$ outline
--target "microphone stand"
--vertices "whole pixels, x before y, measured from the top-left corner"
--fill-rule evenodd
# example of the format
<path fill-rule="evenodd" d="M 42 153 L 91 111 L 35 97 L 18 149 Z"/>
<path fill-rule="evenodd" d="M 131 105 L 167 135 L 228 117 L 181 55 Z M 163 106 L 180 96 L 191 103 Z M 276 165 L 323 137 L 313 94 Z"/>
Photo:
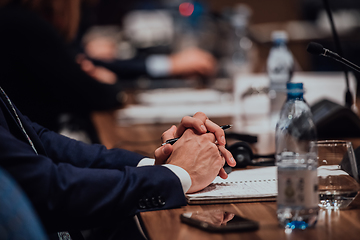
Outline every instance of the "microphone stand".
<path fill-rule="evenodd" d="M 328 0 L 323 0 L 323 3 L 325 7 L 331 26 L 331 28 L 333 36 L 337 51 L 340 55 L 341 56 L 343 56 L 341 45 L 339 39 L 334 23 L 331 11 Z M 344 66 L 343 65 L 343 69 L 345 76 L 347 91 L 346 89 L 345 102 L 346 106 L 350 108 L 353 104 L 353 99 L 352 95 L 350 91 L 349 82 L 348 71 L 346 67 Z"/>

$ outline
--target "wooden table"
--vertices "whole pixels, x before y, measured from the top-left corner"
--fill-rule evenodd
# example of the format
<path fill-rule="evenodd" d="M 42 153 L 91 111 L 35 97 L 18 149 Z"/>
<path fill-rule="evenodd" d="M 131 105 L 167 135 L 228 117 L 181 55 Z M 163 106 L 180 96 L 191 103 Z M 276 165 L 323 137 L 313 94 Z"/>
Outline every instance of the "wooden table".
<path fill-rule="evenodd" d="M 276 215 L 276 202 L 262 202 L 214 205 L 190 205 L 180 208 L 168 210 L 145 212 L 140 214 L 144 230 L 149 239 L 154 240 L 178 240 L 182 239 L 186 240 L 193 239 L 199 240 L 204 239 L 208 240 L 217 239 L 284 239 L 288 240 L 297 239 L 322 239 L 326 240 L 331 239 L 360 239 L 360 195 L 346 210 L 334 211 L 320 210 L 318 221 L 317 225 L 313 228 L 304 230 L 296 230 L 286 233 L 285 230 L 279 227 Z M 180 222 L 180 214 L 189 211 L 202 211 L 207 209 L 223 209 L 229 211 L 233 211 L 245 217 L 258 221 L 260 225 L 259 230 L 251 232 L 228 233 L 222 234 L 209 233 Z M 160 139 L 161 133 L 169 128 L 173 124 L 169 123 L 170 124 L 134 125 L 127 127 L 117 127 L 117 133 L 119 138 L 115 146 L 138 152 L 146 155 L 152 157 L 154 150 L 161 145 Z M 220 125 L 231 123 L 231 118 L 211 119 Z M 360 139 L 351 139 L 355 148 L 360 146 Z"/>
<path fill-rule="evenodd" d="M 348 240 L 353 239 L 360 239 L 360 197 L 359 197 L 345 210 L 320 210 L 317 225 L 313 228 L 309 228 L 305 230 L 294 230 L 287 232 L 282 228 L 278 226 L 276 214 L 276 202 L 261 202 L 232 204 L 210 205 L 189 205 L 181 208 L 175 209 L 141 213 L 140 215 L 149 240 L 190 240 L 194 239 L 199 240 L 223 240 L 232 239 L 253 240 L 257 239 L 278 240 L 282 239 L 287 240 L 306 239 L 311 240 L 315 239 L 332 240 L 344 239 Z M 245 232 L 225 233 L 221 234 L 215 233 L 209 233 L 180 222 L 180 214 L 189 211 L 202 211 L 208 209 L 221 209 L 234 212 L 245 217 L 259 222 L 260 226 L 258 231 Z"/>

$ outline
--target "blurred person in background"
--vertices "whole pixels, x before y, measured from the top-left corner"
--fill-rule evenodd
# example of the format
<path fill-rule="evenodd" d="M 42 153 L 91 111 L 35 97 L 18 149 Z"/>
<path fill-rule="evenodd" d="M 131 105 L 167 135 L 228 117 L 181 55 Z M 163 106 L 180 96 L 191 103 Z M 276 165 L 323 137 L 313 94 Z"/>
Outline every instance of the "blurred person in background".
<path fill-rule="evenodd" d="M 173 44 L 177 27 L 175 21 L 177 21 L 173 15 L 173 10 L 166 7 L 168 4 L 161 3 L 161 1 L 149 1 L 135 0 L 130 3 L 126 3 L 109 0 L 95 0 L 85 2 L 82 7 L 82 16 L 80 24 L 80 29 L 74 42 L 74 46 L 77 47 L 89 57 L 95 65 L 105 66 L 113 71 L 121 78 L 128 78 L 132 79 L 143 76 L 155 79 L 158 78 L 181 77 L 210 78 L 215 76 L 217 69 L 217 62 L 214 56 L 207 51 L 196 46 L 189 46 L 179 49 L 174 49 Z M 122 42 L 127 49 L 125 54 L 118 50 Z"/>
<path fill-rule="evenodd" d="M 70 113 L 73 119 L 81 119 L 79 123 L 74 123 L 74 128 L 79 128 L 86 131 L 90 137 L 90 142 L 98 142 L 97 136 L 89 117 L 92 111 L 102 111 L 116 109 L 122 106 L 124 99 L 122 89 L 119 84 L 103 84 L 96 80 L 103 78 L 104 74 L 109 75 L 114 74 L 105 68 L 93 67 L 85 73 L 75 61 L 74 57 L 70 52 L 68 44 L 75 36 L 80 15 L 80 0 L 71 1 L 6 1 L 2 0 L 0 11 L 0 29 L 2 37 L 0 39 L 0 64 L 2 68 L 0 72 L 0 83 L 14 103 L 30 118 L 51 130 L 59 132 L 63 126 L 63 114 Z"/>
<path fill-rule="evenodd" d="M 113 72 L 101 66 L 97 66 L 85 58 L 76 59 L 69 46 L 76 35 L 80 18 L 81 0 L 66 1 L 46 0 L 22 0 L 18 1 L 6 0 L 0 0 L 0 29 L 2 37 L 0 39 L 0 64 L 3 68 L 0 72 L 0 84 L 19 108 L 34 121 L 54 131 L 59 132 L 65 127 L 75 130 L 80 130 L 86 133 L 85 137 L 79 138 L 87 142 L 99 142 L 98 135 L 89 116 L 95 111 L 108 111 L 117 109 L 122 106 L 126 98 L 120 81 L 113 81 L 117 78 Z M 186 71 L 180 67 L 192 61 L 185 61 L 186 53 L 177 58 L 180 71 Z M 213 70 L 213 63 L 210 59 L 211 66 Z"/>
<path fill-rule="evenodd" d="M 118 50 L 121 39 L 121 29 L 116 26 L 92 26 L 85 34 L 82 39 L 82 47 L 85 55 L 79 55 L 78 59 L 84 70 L 91 64 L 107 68 L 117 75 L 117 79 L 111 78 L 104 79 L 109 83 L 115 83 L 115 81 L 127 79 L 137 79 L 144 76 L 151 79 L 176 77 L 183 78 L 210 78 L 215 76 L 217 68 L 217 60 L 208 52 L 195 47 L 191 47 L 172 54 L 150 54 L 145 57 L 139 57 L 123 60 L 118 55 Z"/>

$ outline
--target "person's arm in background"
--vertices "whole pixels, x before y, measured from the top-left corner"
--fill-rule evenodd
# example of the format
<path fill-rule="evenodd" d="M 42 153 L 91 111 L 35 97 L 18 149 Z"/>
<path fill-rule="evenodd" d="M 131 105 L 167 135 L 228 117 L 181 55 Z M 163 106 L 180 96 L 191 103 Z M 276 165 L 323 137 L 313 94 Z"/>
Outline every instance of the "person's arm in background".
<path fill-rule="evenodd" d="M 191 48 L 169 55 L 151 55 L 144 59 L 117 60 L 117 59 L 107 61 L 93 58 L 97 56 L 93 56 L 89 59 L 97 66 L 101 66 L 106 68 L 117 74 L 118 78 L 136 78 L 145 75 L 153 78 L 174 77 L 189 77 L 193 75 L 207 77 L 212 77 L 216 74 L 217 68 L 217 61 L 211 54 L 198 48 Z"/>
<path fill-rule="evenodd" d="M 217 71 L 217 61 L 210 53 L 205 51 L 198 48 L 189 48 L 174 54 L 170 55 L 171 68 L 170 69 L 170 75 L 181 76 L 186 76 L 199 75 L 205 77 L 214 77 Z"/>

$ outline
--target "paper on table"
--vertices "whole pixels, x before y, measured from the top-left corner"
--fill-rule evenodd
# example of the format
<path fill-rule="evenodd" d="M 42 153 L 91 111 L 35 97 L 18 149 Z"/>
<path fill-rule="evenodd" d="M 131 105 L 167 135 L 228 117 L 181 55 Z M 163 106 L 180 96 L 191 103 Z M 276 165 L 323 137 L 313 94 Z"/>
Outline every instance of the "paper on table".
<path fill-rule="evenodd" d="M 332 176 L 349 175 L 348 173 L 343 170 L 342 170 L 340 165 L 324 165 L 317 168 L 317 173 L 318 177 L 326 178 L 327 177 L 331 175 Z"/>
<path fill-rule="evenodd" d="M 198 204 L 212 202 L 227 202 L 231 201 L 234 202 L 239 201 L 239 202 L 260 200 L 264 200 L 270 197 L 277 197 L 277 167 L 264 167 L 262 168 L 251 169 L 239 171 L 232 171 L 227 179 L 222 179 L 218 177 L 206 188 L 196 193 L 187 195 L 188 201 L 190 203 L 194 203 Z"/>
<path fill-rule="evenodd" d="M 231 100 L 231 96 L 229 95 L 213 89 L 202 89 L 180 88 L 160 89 L 149 90 L 140 93 L 136 95 L 137 100 L 140 104 L 151 105 L 173 105 L 186 104 L 209 103 L 217 103 Z"/>

